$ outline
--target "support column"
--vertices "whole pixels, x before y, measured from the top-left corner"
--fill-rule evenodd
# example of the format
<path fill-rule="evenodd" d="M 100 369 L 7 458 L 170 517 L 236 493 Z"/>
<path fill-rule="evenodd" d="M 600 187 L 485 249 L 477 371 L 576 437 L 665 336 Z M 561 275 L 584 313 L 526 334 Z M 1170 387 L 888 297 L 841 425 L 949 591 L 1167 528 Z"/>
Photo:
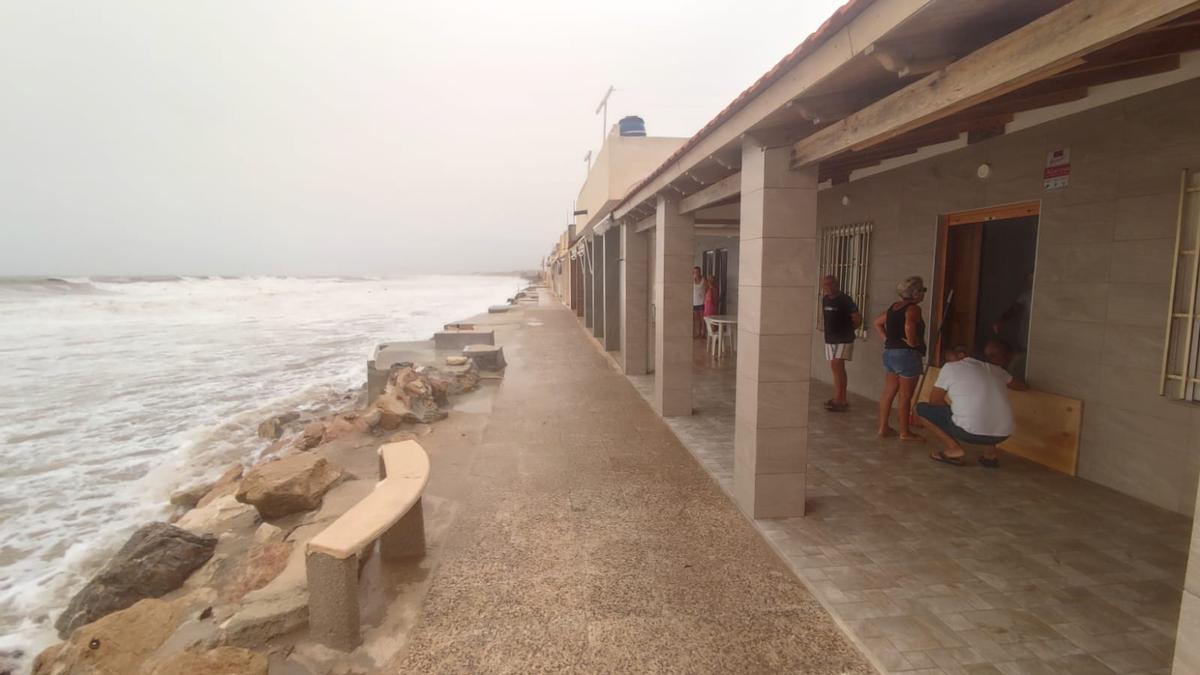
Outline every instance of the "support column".
<path fill-rule="evenodd" d="M 648 234 L 636 232 L 632 223 L 621 226 L 622 247 L 621 278 L 621 315 L 622 319 L 621 344 L 622 364 L 625 375 L 645 375 L 648 370 L 649 347 L 648 334 L 649 325 L 648 284 Z"/>
<path fill-rule="evenodd" d="M 739 298 L 739 325 L 735 422 L 735 497 L 740 507 L 753 518 L 778 518 L 802 516 L 805 509 L 810 361 L 816 278 L 817 167 L 790 171 L 790 148 L 765 148 L 749 136 L 744 142 L 741 176 Z"/>
<path fill-rule="evenodd" d="M 593 325 L 593 275 L 590 262 L 590 259 L 593 248 L 590 242 L 585 242 L 583 249 L 584 256 L 581 262 L 583 285 L 583 311 L 584 325 L 590 329 Z"/>
<path fill-rule="evenodd" d="M 655 407 L 661 416 L 686 416 L 692 413 L 691 371 L 693 346 L 692 327 L 692 269 L 694 265 L 694 249 L 693 216 L 678 213 L 678 201 L 659 196 L 656 210 L 655 357 Z"/>
<path fill-rule="evenodd" d="M 1200 527 L 1195 526 L 1200 520 L 1194 519 L 1181 603 L 1172 672 L 1177 674 L 1200 672 Z M 1197 502 L 1196 518 L 1200 519 L 1200 501 Z"/>
<path fill-rule="evenodd" d="M 306 570 L 309 590 L 308 619 L 310 635 L 313 640 L 344 652 L 354 651 L 361 643 L 358 591 L 358 559 L 354 554 L 342 560 L 319 552 L 306 553 Z"/>
<path fill-rule="evenodd" d="M 605 241 L 603 236 L 595 236 L 593 240 L 593 258 L 592 300 L 593 310 L 592 319 L 593 337 L 602 338 L 605 332 L 605 308 L 604 304 L 605 284 Z"/>
<path fill-rule="evenodd" d="M 604 278 L 604 346 L 607 351 L 615 351 L 620 349 L 621 345 L 620 339 L 622 331 L 620 320 L 621 295 L 620 288 L 621 281 L 620 268 L 621 251 L 620 244 L 620 228 L 614 225 L 603 234 L 605 258 Z"/>

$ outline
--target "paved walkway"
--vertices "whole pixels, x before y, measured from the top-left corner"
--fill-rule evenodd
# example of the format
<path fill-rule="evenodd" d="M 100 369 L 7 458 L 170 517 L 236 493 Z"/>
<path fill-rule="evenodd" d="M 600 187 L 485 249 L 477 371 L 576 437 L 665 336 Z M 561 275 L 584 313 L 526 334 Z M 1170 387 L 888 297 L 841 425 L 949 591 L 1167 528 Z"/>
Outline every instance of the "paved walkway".
<path fill-rule="evenodd" d="M 429 588 L 406 650 L 388 669 L 393 672 L 609 672 L 870 673 L 872 669 L 740 512 L 625 379 L 600 355 L 571 312 L 545 297 L 541 305 L 503 316 L 513 325 L 497 334 L 510 365 L 479 444 L 455 443 L 435 433 L 429 438 L 441 494 L 453 494 L 452 522 L 433 544 L 436 555 Z"/>
<path fill-rule="evenodd" d="M 876 402 L 853 396 L 851 413 L 833 416 L 820 408 L 831 388 L 814 380 L 811 397 L 807 517 L 758 522 L 758 527 L 876 664 L 887 673 L 931 675 L 1021 675 L 1029 673 L 1167 674 L 1170 669 L 1192 523 L 1189 519 L 1084 480 L 1072 478 L 1018 458 L 1004 457 L 1000 471 L 941 465 L 926 459 L 931 446 L 875 438 Z M 693 377 L 695 416 L 670 419 L 671 428 L 726 490 L 733 490 L 734 359 L 714 367 L 698 348 Z M 632 378 L 645 397 L 653 388 L 653 376 Z"/>

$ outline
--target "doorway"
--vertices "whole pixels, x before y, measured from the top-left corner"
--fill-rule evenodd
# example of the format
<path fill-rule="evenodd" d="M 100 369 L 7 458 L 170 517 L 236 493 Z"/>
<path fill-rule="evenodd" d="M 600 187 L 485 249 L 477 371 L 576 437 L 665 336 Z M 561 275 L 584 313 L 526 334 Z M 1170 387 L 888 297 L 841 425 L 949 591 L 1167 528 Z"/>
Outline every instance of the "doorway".
<path fill-rule="evenodd" d="M 1009 372 L 1024 378 L 1040 207 L 1037 201 L 946 215 L 939 226 L 938 255 L 933 314 L 938 319 L 931 333 L 931 362 L 941 365 L 943 349 L 959 345 L 967 347 L 972 353 L 981 354 L 989 339 L 999 338 L 1010 345 L 1015 356 Z"/>
<path fill-rule="evenodd" d="M 728 250 L 724 248 L 703 251 L 702 259 L 702 274 L 706 277 L 712 277 L 716 280 L 717 302 L 717 314 L 722 315 L 727 314 L 727 307 L 726 303 L 728 283 L 727 279 L 728 265 Z"/>

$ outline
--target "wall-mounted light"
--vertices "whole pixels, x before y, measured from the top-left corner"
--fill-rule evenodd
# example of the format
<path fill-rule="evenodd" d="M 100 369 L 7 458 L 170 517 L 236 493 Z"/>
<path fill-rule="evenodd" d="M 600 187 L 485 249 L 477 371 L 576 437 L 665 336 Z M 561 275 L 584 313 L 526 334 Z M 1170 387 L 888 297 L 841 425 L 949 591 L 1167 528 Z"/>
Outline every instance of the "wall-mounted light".
<path fill-rule="evenodd" d="M 989 164 L 983 162 L 977 169 L 976 173 L 979 179 L 984 179 L 988 178 L 991 172 L 991 168 Z"/>
<path fill-rule="evenodd" d="M 851 202 L 851 198 L 847 195 L 843 195 L 841 199 L 841 204 L 844 206 L 848 206 Z"/>

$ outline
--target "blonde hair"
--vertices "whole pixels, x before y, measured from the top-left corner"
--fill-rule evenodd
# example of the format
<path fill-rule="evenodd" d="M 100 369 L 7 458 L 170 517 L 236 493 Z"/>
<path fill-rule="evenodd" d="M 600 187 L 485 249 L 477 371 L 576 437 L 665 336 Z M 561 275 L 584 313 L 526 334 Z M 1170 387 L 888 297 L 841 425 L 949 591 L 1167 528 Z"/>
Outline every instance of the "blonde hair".
<path fill-rule="evenodd" d="M 924 286 L 924 282 L 921 276 L 911 276 L 898 283 L 896 287 L 897 294 L 903 299 L 913 299 Z"/>

